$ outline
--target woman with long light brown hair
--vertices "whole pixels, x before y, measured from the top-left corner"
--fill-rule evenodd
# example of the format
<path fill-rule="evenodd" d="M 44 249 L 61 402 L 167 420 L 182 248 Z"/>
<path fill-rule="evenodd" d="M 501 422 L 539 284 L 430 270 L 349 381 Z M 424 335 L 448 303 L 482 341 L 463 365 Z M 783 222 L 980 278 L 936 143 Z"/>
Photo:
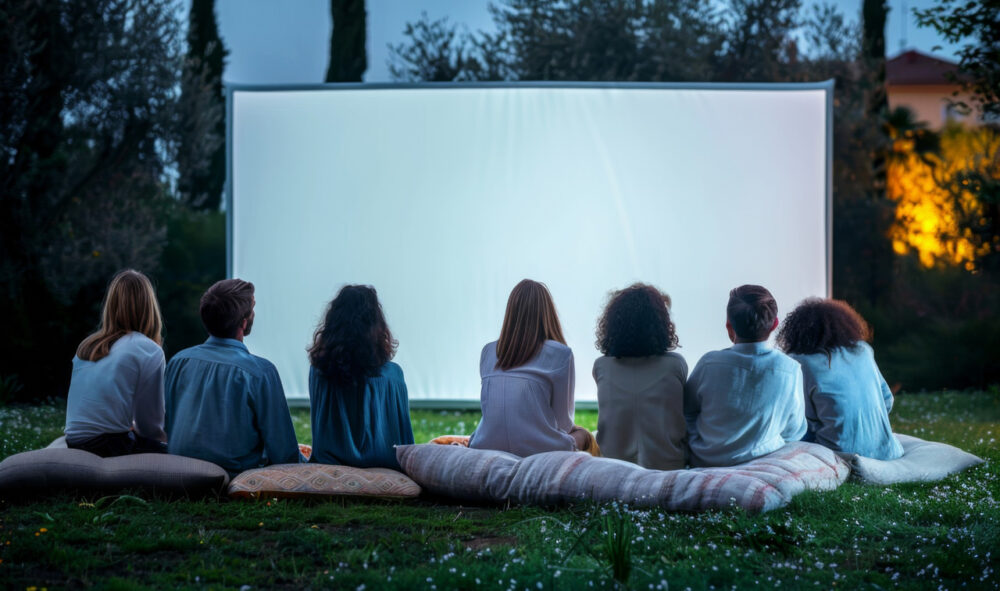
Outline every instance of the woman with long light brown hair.
<path fill-rule="evenodd" d="M 109 284 L 103 305 L 100 328 L 81 342 L 73 360 L 73 371 L 67 400 L 66 439 L 68 447 L 80 449 L 105 457 L 148 452 L 165 453 L 163 376 L 165 363 L 162 345 L 162 319 L 156 295 L 148 278 L 140 272 L 129 269 L 117 273 Z"/>
<path fill-rule="evenodd" d="M 522 457 L 541 452 L 581 450 L 599 455 L 595 440 L 589 432 L 573 423 L 575 370 L 572 351 L 566 344 L 552 298 L 544 284 L 526 279 L 516 285 L 509 297 L 499 339 L 486 345 L 482 350 L 480 363 L 482 420 L 470 439 L 469 446 L 474 448 L 503 450 Z"/>

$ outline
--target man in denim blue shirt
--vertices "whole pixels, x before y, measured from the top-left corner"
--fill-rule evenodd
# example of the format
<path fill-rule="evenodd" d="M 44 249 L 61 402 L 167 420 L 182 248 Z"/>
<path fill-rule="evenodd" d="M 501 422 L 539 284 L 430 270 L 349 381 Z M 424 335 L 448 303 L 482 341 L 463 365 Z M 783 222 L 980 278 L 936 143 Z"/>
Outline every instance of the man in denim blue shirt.
<path fill-rule="evenodd" d="M 770 347 L 766 340 L 778 324 L 776 301 L 768 290 L 760 286 L 744 285 L 731 291 L 727 311 L 726 327 L 733 345 L 730 349 L 710 352 L 702 357 L 690 375 L 685 387 L 684 411 L 693 466 L 728 466 L 743 463 L 777 450 L 788 442 L 801 440 L 807 427 L 804 411 L 803 378 L 800 365 L 785 354 Z"/>
<path fill-rule="evenodd" d="M 279 376 L 273 364 L 266 359 L 250 354 L 242 339 L 250 333 L 254 318 L 254 285 L 246 281 L 232 279 L 217 282 L 202 296 L 200 310 L 203 323 L 211 335 L 204 344 L 186 349 L 175 355 L 167 365 L 165 375 L 166 429 L 169 453 L 202 459 L 217 464 L 232 474 L 271 463 L 298 463 L 300 459 L 297 442 Z"/>

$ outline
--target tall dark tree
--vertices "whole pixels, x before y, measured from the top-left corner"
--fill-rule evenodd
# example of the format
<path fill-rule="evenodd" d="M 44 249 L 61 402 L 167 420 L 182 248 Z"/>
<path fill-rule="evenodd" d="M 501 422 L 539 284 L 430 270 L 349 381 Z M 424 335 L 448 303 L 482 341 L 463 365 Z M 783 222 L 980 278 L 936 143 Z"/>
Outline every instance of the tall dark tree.
<path fill-rule="evenodd" d="M 96 326 L 98 306 L 105 283 L 115 270 L 130 265 L 155 273 L 166 233 L 162 212 L 167 202 L 165 182 L 174 139 L 175 97 L 179 59 L 176 21 L 171 2 L 150 0 L 16 0 L 0 4 L 0 69 L 2 78 L 0 110 L 0 254 L 0 323 L 5 337 L 0 340 L 0 377 L 19 375 L 29 395 L 43 397 L 60 394 L 69 374 L 69 360 L 78 341 Z"/>
<path fill-rule="evenodd" d="M 180 116 L 181 142 L 178 158 L 178 192 L 185 203 L 196 209 L 215 211 L 220 207 L 226 176 L 225 147 L 225 103 L 223 75 L 227 51 L 219 35 L 215 13 L 214 0 L 192 0 L 187 31 L 187 52 L 181 81 L 182 93 Z"/>
<path fill-rule="evenodd" d="M 325 79 L 326 82 L 360 82 L 367 67 L 366 42 L 366 12 L 364 0 L 330 0 L 333 27 L 331 36 L 329 61 Z"/>
<path fill-rule="evenodd" d="M 785 81 L 791 77 L 798 58 L 798 50 L 792 34 L 800 27 L 799 16 L 802 0 L 731 0 L 726 35 L 726 49 L 722 60 L 723 64 L 717 79 L 723 81 L 756 82 Z"/>

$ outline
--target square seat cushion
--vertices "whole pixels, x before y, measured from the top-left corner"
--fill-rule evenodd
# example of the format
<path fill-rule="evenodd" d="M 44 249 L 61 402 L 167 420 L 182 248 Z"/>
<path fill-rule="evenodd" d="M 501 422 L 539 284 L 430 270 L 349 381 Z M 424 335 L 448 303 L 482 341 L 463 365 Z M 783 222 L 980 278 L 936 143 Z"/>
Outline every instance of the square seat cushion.
<path fill-rule="evenodd" d="M 468 501 L 510 502 L 533 505 L 552 505 L 575 501 L 625 502 L 635 507 L 659 507 L 672 511 L 696 511 L 736 506 L 752 512 L 767 511 L 784 506 L 796 495 L 807 490 L 831 490 L 839 486 L 849 475 L 849 466 L 832 451 L 815 443 L 794 442 L 771 454 L 739 466 L 668 471 L 649 470 L 624 461 L 595 457 L 579 452 L 548 452 L 521 458 L 504 452 L 447 445 L 422 444 L 396 447 L 398 460 L 406 473 L 428 492 Z"/>
<path fill-rule="evenodd" d="M 928 441 L 916 437 L 900 434 L 895 434 L 905 452 L 899 459 L 884 461 L 848 453 L 838 452 L 841 457 L 852 466 L 852 478 L 867 484 L 887 485 L 908 482 L 930 482 L 940 480 L 948 476 L 984 462 L 981 458 L 948 444 Z"/>
<path fill-rule="evenodd" d="M 203 460 L 165 454 L 137 454 L 108 458 L 104 458 L 83 450 L 54 447 L 14 454 L 0 462 L 0 496 L 33 496 L 70 490 L 84 492 L 114 492 L 135 488 L 152 492 L 195 496 L 223 491 L 229 481 L 228 474 L 221 467 Z"/>
<path fill-rule="evenodd" d="M 329 497 L 340 496 L 390 498 L 411 498 L 419 496 L 422 488 L 404 473 L 385 468 L 359 468 L 346 466 L 311 463 L 279 464 L 246 471 L 233 478 L 228 490 L 229 496 L 234 498 L 307 497 Z"/>

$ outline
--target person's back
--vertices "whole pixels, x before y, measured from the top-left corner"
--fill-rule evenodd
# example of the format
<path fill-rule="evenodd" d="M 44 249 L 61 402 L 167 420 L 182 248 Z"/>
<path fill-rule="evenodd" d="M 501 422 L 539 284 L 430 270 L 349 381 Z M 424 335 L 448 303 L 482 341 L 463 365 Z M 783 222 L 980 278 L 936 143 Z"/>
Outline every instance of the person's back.
<path fill-rule="evenodd" d="M 777 343 L 801 365 L 804 377 L 806 416 L 809 426 L 808 441 L 814 441 L 831 449 L 883 460 L 896 459 L 904 453 L 892 431 L 888 415 L 893 403 L 893 396 L 876 364 L 873 351 L 866 341 L 870 336 L 870 329 L 862 317 L 847 302 L 829 299 L 811 298 L 802 302 L 786 318 L 778 335 Z"/>
<path fill-rule="evenodd" d="M 361 467 L 380 467 L 400 469 L 394 447 L 414 443 L 410 420 L 407 391 L 402 370 L 396 363 L 388 362 L 381 367 L 378 376 L 367 378 L 360 392 L 348 391 L 335 385 L 315 366 L 310 368 L 309 385 L 311 404 L 311 422 L 313 433 L 313 452 L 310 462 Z"/>
<path fill-rule="evenodd" d="M 603 456 L 632 462 L 646 468 L 662 470 L 684 469 L 686 457 L 686 428 L 683 412 L 683 394 L 687 371 L 686 361 L 677 353 L 667 353 L 663 355 L 618 358 L 603 356 L 595 361 L 593 373 L 598 389 L 598 402 L 599 408 L 597 438 Z"/>
<path fill-rule="evenodd" d="M 211 287 L 202 299 L 202 319 L 211 335 L 205 343 L 186 349 L 175 355 L 167 365 L 165 380 L 168 451 L 173 454 L 197 458 L 213 462 L 233 474 L 270 463 L 296 463 L 300 459 L 294 431 L 277 370 L 269 361 L 249 353 L 241 338 L 250 333 L 253 320 L 253 284 L 234 279 L 219 282 Z"/>
<path fill-rule="evenodd" d="M 65 428 L 67 446 L 107 457 L 138 453 L 165 453 L 163 373 L 164 369 L 164 356 L 161 344 L 162 319 L 154 289 L 146 276 L 136 270 L 128 269 L 116 274 L 109 284 L 102 308 L 102 317 L 99 329 L 80 342 L 73 360 L 73 371 L 68 394 Z"/>
<path fill-rule="evenodd" d="M 834 450 L 857 454 L 881 460 L 891 460 L 902 456 L 903 449 L 893 434 L 888 416 L 893 400 L 892 394 L 875 364 L 873 351 L 865 342 L 853 348 L 840 347 L 833 350 L 829 357 L 822 353 L 791 356 L 802 365 L 806 400 L 806 413 L 815 442 Z"/>
<path fill-rule="evenodd" d="M 66 436 L 71 446 L 106 433 L 127 433 L 133 428 L 136 436 L 162 442 L 166 437 L 164 432 L 163 381 L 164 354 L 159 345 L 139 332 L 130 332 L 117 340 L 110 348 L 108 355 L 95 362 L 74 357 L 72 378 L 67 399 Z"/>
<path fill-rule="evenodd" d="M 381 467 L 400 470 L 394 446 L 414 443 L 410 420 L 407 389 L 401 367 L 392 362 L 398 343 L 391 333 L 375 288 L 368 285 L 344 285 L 330 303 L 308 349 L 310 365 L 309 388 L 313 442 L 311 462 L 346 465 L 364 468 Z"/>
<path fill-rule="evenodd" d="M 734 344 L 730 349 L 706 353 L 689 376 L 685 391 L 685 413 L 688 420 L 688 433 L 692 466 L 728 466 L 746 462 L 777 450 L 788 442 L 800 440 L 806 431 L 802 393 L 802 375 L 800 367 L 793 359 L 762 342 Z"/>
<path fill-rule="evenodd" d="M 683 469 L 686 461 L 686 427 L 683 412 L 683 390 L 687 375 L 687 364 L 679 354 L 670 352 L 680 344 L 670 314 L 670 297 L 654 286 L 638 283 L 612 293 L 597 325 L 597 347 L 604 355 L 595 361 L 593 368 L 599 406 L 597 440 L 603 456 L 631 462 L 650 469 L 668 470 Z"/>
<path fill-rule="evenodd" d="M 727 309 L 727 329 L 734 344 L 728 349 L 710 352 L 703 356 L 689 377 L 685 389 L 685 410 L 692 466 L 728 466 L 746 462 L 775 451 L 789 442 L 800 440 L 806 432 L 801 368 L 793 359 L 769 346 L 766 340 L 777 325 L 777 307 L 770 293 L 760 286 L 742 286 L 732 291 Z"/>
<path fill-rule="evenodd" d="M 572 352 L 568 346 L 553 340 L 546 340 L 537 355 L 522 365 L 506 370 L 497 367 L 497 342 L 488 343 L 481 352 L 480 369 L 482 383 L 481 398 L 483 418 L 470 439 L 469 446 L 473 448 L 504 450 L 522 457 L 548 451 L 571 451 L 575 449 L 574 439 L 569 433 L 573 426 L 572 418 L 574 368 Z"/>

